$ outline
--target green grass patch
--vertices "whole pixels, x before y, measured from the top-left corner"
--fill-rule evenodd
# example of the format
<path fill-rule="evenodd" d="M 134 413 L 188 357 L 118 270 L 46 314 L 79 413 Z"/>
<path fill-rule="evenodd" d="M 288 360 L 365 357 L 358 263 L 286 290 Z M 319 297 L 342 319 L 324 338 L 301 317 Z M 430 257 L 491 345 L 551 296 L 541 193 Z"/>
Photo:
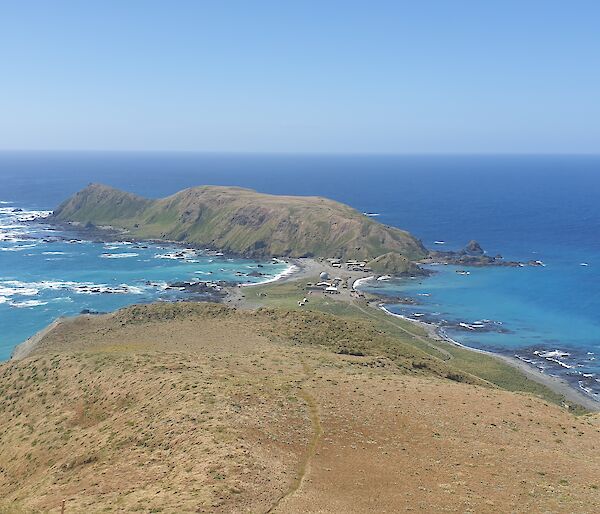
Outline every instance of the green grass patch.
<path fill-rule="evenodd" d="M 366 301 L 351 302 L 336 300 L 334 296 L 329 297 L 318 293 L 308 296 L 305 287 L 307 282 L 317 282 L 317 277 L 310 279 L 268 284 L 250 288 L 247 295 L 250 300 L 258 306 L 324 313 L 347 319 L 368 321 L 372 327 L 389 337 L 383 346 L 364 348 L 360 345 L 351 345 L 341 352 L 363 352 L 367 355 L 380 350 L 397 361 L 399 355 L 410 353 L 414 357 L 414 352 L 442 361 L 447 365 L 447 374 L 451 376 L 454 371 L 459 372 L 455 378 L 460 379 L 464 376 L 471 376 L 508 391 L 529 393 L 559 405 L 568 404 L 573 412 L 580 413 L 588 412 L 583 408 L 570 402 L 544 385 L 529 378 L 521 371 L 496 357 L 458 347 L 447 342 L 429 339 L 425 330 L 412 322 L 392 317 L 380 310 L 369 306 Z M 298 301 L 306 296 L 310 301 L 302 307 L 298 307 Z M 345 337 L 352 340 L 353 334 L 349 333 Z"/>

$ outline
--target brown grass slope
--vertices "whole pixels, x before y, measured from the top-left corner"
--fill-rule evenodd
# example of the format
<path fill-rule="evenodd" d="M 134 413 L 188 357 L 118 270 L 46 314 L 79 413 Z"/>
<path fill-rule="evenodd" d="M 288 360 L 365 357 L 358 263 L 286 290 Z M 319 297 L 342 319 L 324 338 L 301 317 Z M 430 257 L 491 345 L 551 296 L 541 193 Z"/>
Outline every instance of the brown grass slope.
<path fill-rule="evenodd" d="M 43 337 L 35 353 L 26 359 L 2 364 L 0 373 L 0 512 L 59 512 L 61 501 L 66 498 L 66 512 L 405 512 L 597 512 L 600 507 L 599 423 L 597 417 L 577 417 L 537 398 L 443 378 L 448 371 L 437 360 L 410 348 L 391 348 L 391 339 L 372 325 L 317 313 L 293 313 L 271 309 L 242 312 L 211 304 L 160 304 L 130 307 L 111 315 L 81 317 L 58 324 Z"/>
<path fill-rule="evenodd" d="M 56 209 L 53 217 L 58 220 L 103 226 L 108 225 L 128 230 L 134 237 L 168 239 L 213 247 L 234 253 L 259 257 L 272 256 L 300 257 L 311 256 L 371 259 L 388 252 L 397 252 L 412 260 L 423 258 L 427 252 L 421 243 L 407 232 L 378 223 L 346 205 L 321 197 L 278 196 L 258 193 L 252 190 L 233 187 L 206 186 L 190 188 L 160 200 L 149 200 L 102 185 L 93 184 L 73 196 Z"/>

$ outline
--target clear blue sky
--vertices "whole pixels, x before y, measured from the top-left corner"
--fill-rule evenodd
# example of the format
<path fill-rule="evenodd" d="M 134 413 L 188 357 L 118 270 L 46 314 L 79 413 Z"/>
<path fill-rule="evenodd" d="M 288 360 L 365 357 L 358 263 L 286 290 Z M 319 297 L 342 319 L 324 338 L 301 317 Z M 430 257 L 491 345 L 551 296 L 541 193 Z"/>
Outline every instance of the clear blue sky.
<path fill-rule="evenodd" d="M 580 0 L 365 1 L 253 0 L 170 1 L 132 0 L 106 1 L 17 0 L 0 2 L 0 149 L 193 150 L 205 151 L 445 153 L 450 152 L 600 152 L 600 2 Z"/>

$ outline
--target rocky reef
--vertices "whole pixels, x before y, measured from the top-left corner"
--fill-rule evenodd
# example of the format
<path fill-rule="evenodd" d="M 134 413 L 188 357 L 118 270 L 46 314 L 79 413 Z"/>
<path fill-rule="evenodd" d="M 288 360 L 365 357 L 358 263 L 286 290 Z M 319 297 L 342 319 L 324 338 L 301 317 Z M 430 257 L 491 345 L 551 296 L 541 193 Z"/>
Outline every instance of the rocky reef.
<path fill-rule="evenodd" d="M 194 298 L 203 301 L 208 301 L 218 303 L 227 295 L 226 288 L 228 287 L 232 287 L 237 284 L 232 282 L 222 281 L 217 281 L 213 282 L 207 281 L 180 281 L 169 284 L 166 289 L 173 290 L 184 291 L 193 295 L 195 295 L 187 300 L 194 299 Z"/>
<path fill-rule="evenodd" d="M 493 256 L 486 254 L 480 244 L 476 240 L 471 240 L 464 249 L 457 251 L 439 251 L 431 250 L 426 258 L 419 262 L 423 264 L 446 264 L 464 266 L 475 266 L 479 267 L 490 266 L 516 267 L 533 266 L 544 266 L 543 262 L 539 261 L 533 261 L 524 262 L 503 260 L 502 255 Z"/>

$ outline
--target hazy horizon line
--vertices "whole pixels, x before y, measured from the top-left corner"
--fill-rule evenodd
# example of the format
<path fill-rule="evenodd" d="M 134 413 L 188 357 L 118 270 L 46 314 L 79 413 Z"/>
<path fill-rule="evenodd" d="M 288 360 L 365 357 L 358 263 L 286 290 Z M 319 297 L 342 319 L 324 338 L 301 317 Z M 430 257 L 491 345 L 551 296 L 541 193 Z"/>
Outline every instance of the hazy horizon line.
<path fill-rule="evenodd" d="M 0 153 L 25 154 L 68 154 L 148 154 L 231 155 L 297 156 L 378 156 L 400 157 L 421 156 L 433 157 L 438 156 L 442 157 L 447 156 L 549 156 L 600 156 L 600 150 L 596 152 L 521 152 L 517 151 L 513 152 L 496 151 L 482 152 L 463 151 L 445 152 L 378 152 L 358 151 L 352 152 L 330 151 L 264 151 L 258 150 L 254 151 L 240 150 L 196 150 L 174 149 L 4 149 L 0 148 Z"/>

